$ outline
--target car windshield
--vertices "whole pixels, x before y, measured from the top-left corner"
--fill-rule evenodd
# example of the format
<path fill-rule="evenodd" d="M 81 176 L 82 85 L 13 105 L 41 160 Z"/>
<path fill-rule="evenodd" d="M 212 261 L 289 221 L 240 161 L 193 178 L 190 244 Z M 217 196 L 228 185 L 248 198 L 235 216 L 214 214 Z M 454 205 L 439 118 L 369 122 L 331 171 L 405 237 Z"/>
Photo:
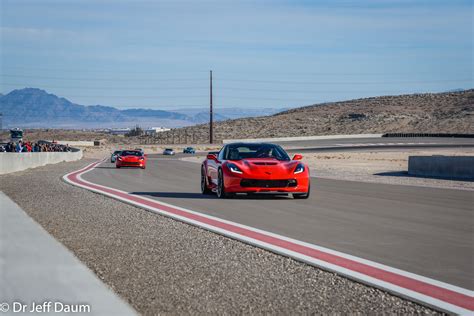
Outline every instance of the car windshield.
<path fill-rule="evenodd" d="M 141 152 L 137 151 L 123 151 L 121 155 L 124 156 L 142 156 Z"/>
<path fill-rule="evenodd" d="M 172 151 L 172 149 L 165 149 L 165 151 Z"/>
<path fill-rule="evenodd" d="M 270 144 L 233 144 L 229 145 L 225 148 L 224 157 L 225 160 L 238 160 L 250 158 L 271 158 L 279 160 L 289 161 L 290 159 L 286 152 L 278 145 Z"/>

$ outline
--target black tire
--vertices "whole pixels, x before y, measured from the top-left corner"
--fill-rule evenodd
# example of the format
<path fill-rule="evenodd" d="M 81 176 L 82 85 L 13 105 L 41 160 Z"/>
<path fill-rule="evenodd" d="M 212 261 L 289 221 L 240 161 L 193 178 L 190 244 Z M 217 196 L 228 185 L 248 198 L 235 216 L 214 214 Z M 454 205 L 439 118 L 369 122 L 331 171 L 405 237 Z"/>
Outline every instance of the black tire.
<path fill-rule="evenodd" d="M 225 192 L 224 180 L 224 176 L 221 168 L 218 171 L 218 179 L 217 192 L 217 197 L 223 199 L 230 198 L 234 195 L 233 194 Z"/>
<path fill-rule="evenodd" d="M 308 191 L 305 193 L 294 193 L 293 196 L 294 199 L 308 199 L 310 195 L 310 184 L 308 187 Z"/>
<path fill-rule="evenodd" d="M 120 166 L 116 166 L 116 168 L 120 168 Z"/>
<path fill-rule="evenodd" d="M 208 188 L 206 178 L 207 177 L 205 173 L 203 166 L 201 169 L 201 193 L 207 195 L 212 194 L 212 191 Z"/>

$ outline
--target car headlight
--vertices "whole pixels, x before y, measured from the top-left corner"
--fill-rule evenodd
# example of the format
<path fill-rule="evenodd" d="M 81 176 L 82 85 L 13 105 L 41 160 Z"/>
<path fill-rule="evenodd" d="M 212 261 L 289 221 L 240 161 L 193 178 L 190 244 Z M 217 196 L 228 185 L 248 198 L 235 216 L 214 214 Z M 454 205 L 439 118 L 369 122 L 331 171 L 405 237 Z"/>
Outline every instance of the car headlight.
<path fill-rule="evenodd" d="M 116 158 L 121 161 L 123 159 L 120 157 Z"/>
<path fill-rule="evenodd" d="M 305 168 L 303 164 L 299 163 L 296 167 L 294 171 L 294 174 L 298 174 L 304 172 L 305 170 Z"/>
<path fill-rule="evenodd" d="M 242 174 L 243 173 L 241 169 L 238 166 L 233 163 L 228 163 L 227 166 L 231 172 L 239 174 Z"/>

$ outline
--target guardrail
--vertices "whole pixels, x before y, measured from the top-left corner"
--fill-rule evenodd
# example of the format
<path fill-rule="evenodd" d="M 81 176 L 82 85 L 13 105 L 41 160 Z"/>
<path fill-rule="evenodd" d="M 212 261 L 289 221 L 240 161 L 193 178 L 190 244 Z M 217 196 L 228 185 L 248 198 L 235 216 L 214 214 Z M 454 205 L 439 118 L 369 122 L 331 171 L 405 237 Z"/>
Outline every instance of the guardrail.
<path fill-rule="evenodd" d="M 447 133 L 387 133 L 382 135 L 382 137 L 434 137 L 439 137 L 458 138 L 474 138 L 474 134 L 467 134 Z"/>
<path fill-rule="evenodd" d="M 39 152 L 17 153 L 12 153 L 6 152 L 0 153 L 0 174 L 6 174 L 51 164 L 67 161 L 75 161 L 81 159 L 83 154 L 82 150 L 73 148 L 73 152 Z"/>

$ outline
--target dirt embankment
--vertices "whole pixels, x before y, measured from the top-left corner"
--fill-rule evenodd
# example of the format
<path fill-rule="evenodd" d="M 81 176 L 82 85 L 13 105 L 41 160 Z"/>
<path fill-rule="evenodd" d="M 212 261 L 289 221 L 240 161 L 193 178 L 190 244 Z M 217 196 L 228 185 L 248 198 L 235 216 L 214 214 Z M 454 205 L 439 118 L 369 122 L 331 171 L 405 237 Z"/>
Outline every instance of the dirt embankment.
<path fill-rule="evenodd" d="M 230 139 L 304 136 L 323 135 L 354 134 L 399 132 L 404 133 L 474 133 L 474 89 L 462 92 L 430 94 L 422 94 L 376 97 L 329 103 L 318 104 L 294 109 L 273 115 L 224 121 L 215 124 L 214 135 L 215 140 Z M 209 124 L 203 124 L 184 128 L 160 134 L 158 141 L 169 141 L 173 138 L 177 144 L 186 139 L 191 139 L 199 143 L 207 142 L 209 138 Z"/>

